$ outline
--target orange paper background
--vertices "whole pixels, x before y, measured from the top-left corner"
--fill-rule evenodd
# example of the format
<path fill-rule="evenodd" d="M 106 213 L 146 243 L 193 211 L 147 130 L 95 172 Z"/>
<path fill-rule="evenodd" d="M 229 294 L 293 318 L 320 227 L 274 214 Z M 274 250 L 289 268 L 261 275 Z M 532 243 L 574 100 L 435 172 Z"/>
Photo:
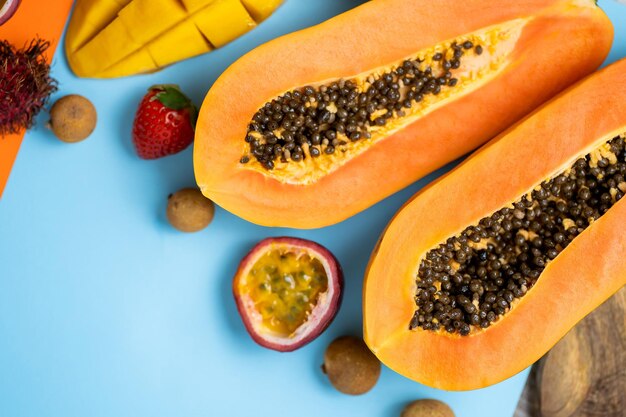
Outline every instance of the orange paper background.
<path fill-rule="evenodd" d="M 47 53 L 46 59 L 50 62 L 62 33 L 73 0 L 22 0 L 21 4 L 12 18 L 0 27 L 0 39 L 6 40 L 19 47 L 30 41 L 37 36 L 51 42 L 51 46 Z M 24 133 L 17 134 L 0 137 L 0 197 L 1 197 L 23 138 Z"/>

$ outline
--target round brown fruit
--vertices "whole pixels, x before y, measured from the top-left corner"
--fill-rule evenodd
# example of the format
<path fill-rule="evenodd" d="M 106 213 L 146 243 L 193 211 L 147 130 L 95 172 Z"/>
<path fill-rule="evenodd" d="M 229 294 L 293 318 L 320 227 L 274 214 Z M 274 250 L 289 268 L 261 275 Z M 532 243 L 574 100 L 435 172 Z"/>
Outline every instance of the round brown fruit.
<path fill-rule="evenodd" d="M 168 220 L 172 226 L 180 231 L 189 233 L 199 231 L 207 227 L 212 221 L 214 214 L 214 205 L 212 201 L 203 196 L 199 189 L 186 188 L 180 190 L 173 194 L 169 195 L 166 213 Z"/>
<path fill-rule="evenodd" d="M 97 120 L 97 114 L 95 108 L 91 102 L 83 96 L 77 95 L 68 95 L 55 102 L 50 111 L 50 120 L 48 125 L 58 139 L 64 142 L 69 143 L 79 142 L 85 139 L 92 133 L 96 126 Z"/>
<path fill-rule="evenodd" d="M 233 291 L 238 310 L 248 332 L 256 343 L 267 348 L 283 352 L 293 351 L 309 343 L 321 334 L 333 320 L 341 303 L 343 283 L 343 275 L 340 265 L 332 253 L 322 246 L 312 241 L 290 237 L 264 238 L 242 260 L 233 281 Z"/>
<path fill-rule="evenodd" d="M 455 416 L 451 408 L 446 404 L 438 400 L 430 399 L 425 399 L 423 400 L 418 400 L 408 404 L 402 412 L 400 417 L 455 417 Z"/>
<path fill-rule="evenodd" d="M 0 0 L 0 26 L 9 20 L 15 13 L 20 4 L 21 0 Z"/>
<path fill-rule="evenodd" d="M 369 349 L 362 339 L 350 336 L 343 336 L 333 341 L 328 347 L 324 356 L 324 363 L 322 367 L 323 372 L 326 373 L 332 385 L 338 390 L 343 393 L 351 395 L 361 395 L 371 390 L 378 380 L 381 372 L 381 365 L 379 361 Z"/>

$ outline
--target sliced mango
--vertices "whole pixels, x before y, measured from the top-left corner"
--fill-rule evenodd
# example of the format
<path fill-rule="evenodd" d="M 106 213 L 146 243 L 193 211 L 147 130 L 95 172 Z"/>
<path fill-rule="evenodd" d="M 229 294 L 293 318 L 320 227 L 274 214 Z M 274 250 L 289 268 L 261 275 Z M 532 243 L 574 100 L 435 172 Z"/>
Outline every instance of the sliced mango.
<path fill-rule="evenodd" d="M 118 14 L 119 18 L 126 27 L 133 41 L 141 44 L 145 44 L 183 20 L 187 17 L 186 11 L 178 0 L 134 0 L 125 7 Z"/>
<path fill-rule="evenodd" d="M 205 7 L 214 1 L 215 0 L 182 0 L 182 2 L 186 9 L 190 14 L 195 12 Z"/>
<path fill-rule="evenodd" d="M 118 18 L 102 30 L 92 39 L 76 52 L 71 55 L 69 61 L 74 72 L 79 76 L 89 76 L 93 74 L 97 74 L 123 59 L 142 47 L 141 43 L 136 43 L 132 41 L 125 27 Z"/>
<path fill-rule="evenodd" d="M 101 0 L 101 1 L 89 3 L 85 2 L 77 2 L 74 9 L 72 17 L 83 22 L 79 25 L 69 25 L 67 36 L 68 40 L 66 45 L 71 51 L 75 51 L 81 47 L 109 24 L 116 18 L 117 14 L 130 0 Z"/>
<path fill-rule="evenodd" d="M 279 7 L 283 0 L 241 0 L 243 4 L 255 21 L 260 22 L 264 20 L 268 17 Z"/>
<path fill-rule="evenodd" d="M 111 78 L 122 77 L 132 75 L 137 72 L 147 73 L 156 71 L 160 68 L 146 48 L 142 48 L 128 56 L 123 60 L 99 73 L 99 76 L 103 78 Z"/>
<path fill-rule="evenodd" d="M 256 26 L 256 23 L 243 6 L 239 0 L 214 0 L 211 4 L 192 16 L 192 18 L 200 30 L 213 46 L 220 47 L 240 36 Z"/>
<path fill-rule="evenodd" d="M 209 45 L 192 20 L 186 20 L 154 40 L 147 45 L 147 49 L 157 65 L 163 67 L 178 61 L 208 52 L 213 48 Z"/>
<path fill-rule="evenodd" d="M 66 36 L 66 51 L 70 66 L 76 75 L 84 77 L 109 78 L 154 71 L 181 60 L 208 52 L 214 47 L 220 47 L 247 32 L 268 16 L 281 4 L 283 0 L 77 0 Z"/>

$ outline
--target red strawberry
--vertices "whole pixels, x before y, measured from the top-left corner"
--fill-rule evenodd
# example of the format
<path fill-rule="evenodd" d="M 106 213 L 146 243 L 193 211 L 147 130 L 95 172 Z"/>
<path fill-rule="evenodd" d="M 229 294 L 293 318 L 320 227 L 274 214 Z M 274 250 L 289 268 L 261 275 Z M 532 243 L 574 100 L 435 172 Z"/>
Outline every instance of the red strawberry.
<path fill-rule="evenodd" d="M 176 85 L 157 85 L 150 88 L 140 104 L 135 117 L 132 133 L 133 140 L 138 156 L 144 159 L 155 159 L 174 154 L 186 149 L 194 140 L 194 130 L 197 117 L 197 110 L 190 99 L 186 97 Z"/>

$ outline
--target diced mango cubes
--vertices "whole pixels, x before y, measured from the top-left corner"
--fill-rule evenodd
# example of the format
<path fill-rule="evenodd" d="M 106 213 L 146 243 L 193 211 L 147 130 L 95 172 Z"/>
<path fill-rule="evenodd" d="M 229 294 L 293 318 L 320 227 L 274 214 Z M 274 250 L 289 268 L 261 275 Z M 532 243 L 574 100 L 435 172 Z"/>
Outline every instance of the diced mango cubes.
<path fill-rule="evenodd" d="M 257 25 L 256 23 L 248 13 L 239 0 L 215 0 L 205 8 L 193 15 L 193 20 L 205 37 L 216 47 L 220 47 L 245 33 Z"/>
<path fill-rule="evenodd" d="M 144 47 L 134 52 L 123 60 L 106 69 L 99 74 L 101 78 L 114 78 L 132 75 L 138 72 L 143 73 L 154 72 L 159 68 L 152 56 Z"/>
<path fill-rule="evenodd" d="M 188 16 L 181 3 L 176 0 L 133 0 L 118 13 L 118 20 L 122 21 L 133 41 L 141 44 L 145 44 L 184 20 Z"/>
<path fill-rule="evenodd" d="M 283 0 L 242 0 L 243 5 L 244 5 L 250 14 L 257 22 L 261 22 L 267 18 L 279 7 Z"/>
<path fill-rule="evenodd" d="M 96 74 L 104 70 L 113 64 L 117 63 L 143 46 L 139 43 L 133 42 L 123 23 L 117 18 L 101 31 L 96 34 L 93 38 L 69 57 L 74 72 L 79 76 L 90 76 L 90 74 Z"/>
<path fill-rule="evenodd" d="M 92 4 L 78 1 L 74 8 L 73 14 L 73 18 L 82 23 L 79 25 L 70 25 L 67 36 L 67 46 L 69 50 L 75 51 L 81 47 L 109 24 L 117 15 L 117 13 L 126 5 L 118 3 L 123 0 L 105 0 Z M 126 3 L 131 1 L 127 0 Z"/>
<path fill-rule="evenodd" d="M 188 19 L 154 40 L 147 45 L 148 51 L 158 66 L 163 67 L 187 58 L 208 52 L 213 48 L 209 45 L 192 20 Z"/>
<path fill-rule="evenodd" d="M 182 2 L 186 9 L 189 13 L 194 13 L 199 10 L 205 7 L 214 1 L 215 0 L 182 0 Z"/>
<path fill-rule="evenodd" d="M 220 47 L 242 35 L 267 18 L 284 0 L 77 0 L 66 37 L 66 51 L 70 66 L 76 75 L 84 77 L 109 78 L 154 71 L 178 61 L 208 52 L 215 47 Z"/>

